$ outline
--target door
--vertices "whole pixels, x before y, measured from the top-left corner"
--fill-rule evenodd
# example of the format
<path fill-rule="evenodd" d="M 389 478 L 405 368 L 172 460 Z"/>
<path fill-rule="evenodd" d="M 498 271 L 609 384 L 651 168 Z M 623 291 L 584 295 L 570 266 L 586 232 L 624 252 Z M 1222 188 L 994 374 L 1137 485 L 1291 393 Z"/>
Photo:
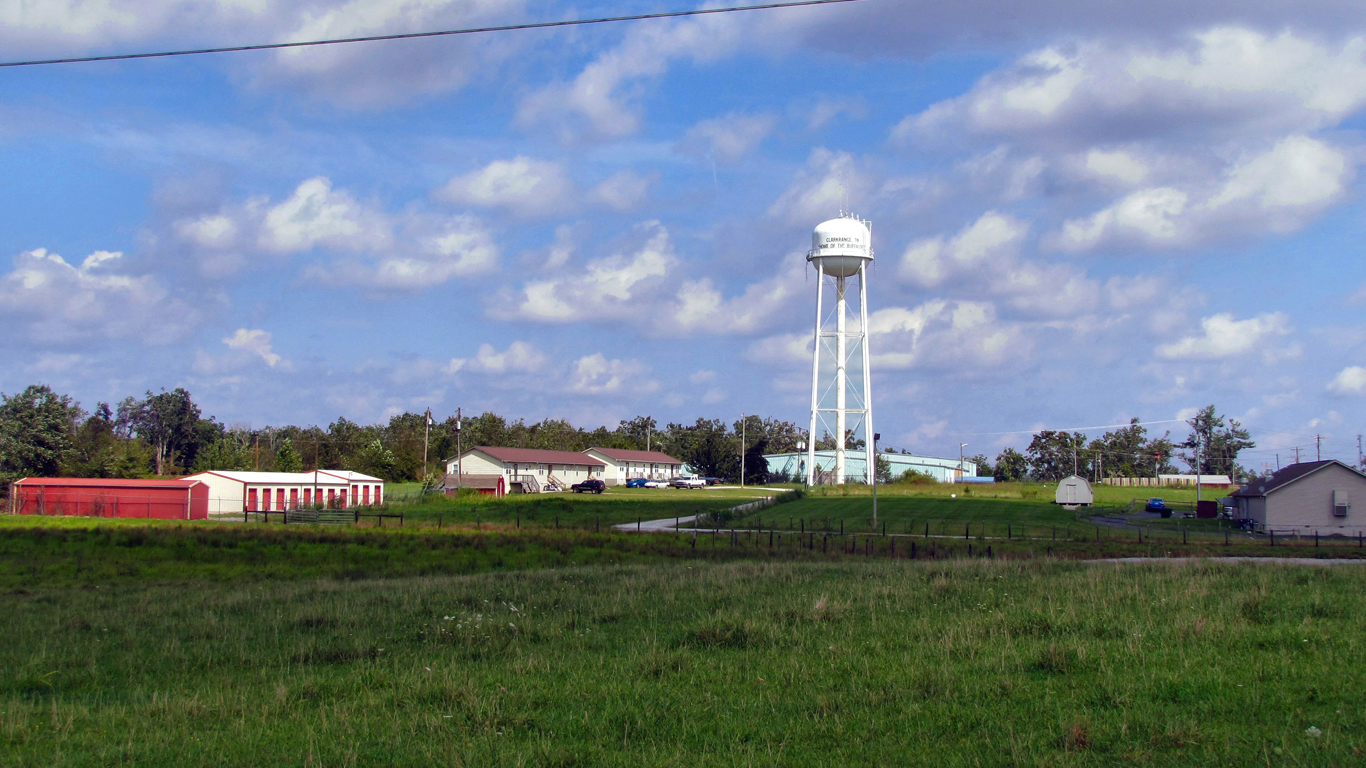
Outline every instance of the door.
<path fill-rule="evenodd" d="M 370 485 L 362 486 L 362 506 L 368 506 L 370 502 Z"/>
<path fill-rule="evenodd" d="M 285 510 L 285 489 L 281 488 L 276 490 L 276 496 L 277 508 L 281 510 Z"/>
<path fill-rule="evenodd" d="M 263 511 L 271 511 L 271 490 L 267 488 L 261 490 L 262 502 L 262 507 Z"/>
<path fill-rule="evenodd" d="M 258 492 L 254 487 L 248 490 L 246 510 L 251 511 L 257 511 L 258 498 L 257 500 Z"/>
<path fill-rule="evenodd" d="M 327 508 L 335 508 L 336 494 L 336 490 L 329 487 L 327 495 Z"/>
<path fill-rule="evenodd" d="M 299 489 L 295 488 L 290 489 L 289 507 L 292 509 L 297 509 L 299 500 Z"/>

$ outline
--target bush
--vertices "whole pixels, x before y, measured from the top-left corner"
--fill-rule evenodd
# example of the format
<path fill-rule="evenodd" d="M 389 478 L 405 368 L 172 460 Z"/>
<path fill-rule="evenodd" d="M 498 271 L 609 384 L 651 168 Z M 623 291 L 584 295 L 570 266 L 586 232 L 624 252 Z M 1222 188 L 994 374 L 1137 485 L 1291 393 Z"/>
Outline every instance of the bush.
<path fill-rule="evenodd" d="M 896 482 L 902 484 L 913 484 L 917 485 L 924 484 L 937 484 L 938 480 L 931 474 L 913 469 L 908 469 L 898 478 Z"/>

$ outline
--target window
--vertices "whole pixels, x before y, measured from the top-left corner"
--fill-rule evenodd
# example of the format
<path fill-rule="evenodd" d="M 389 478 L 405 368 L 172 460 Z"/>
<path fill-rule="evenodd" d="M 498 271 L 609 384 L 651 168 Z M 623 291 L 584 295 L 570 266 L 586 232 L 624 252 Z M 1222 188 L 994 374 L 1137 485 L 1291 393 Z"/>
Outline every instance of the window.
<path fill-rule="evenodd" d="M 1346 517 L 1350 508 L 1348 492 L 1344 490 L 1335 490 L 1333 493 L 1333 515 L 1339 517 Z"/>

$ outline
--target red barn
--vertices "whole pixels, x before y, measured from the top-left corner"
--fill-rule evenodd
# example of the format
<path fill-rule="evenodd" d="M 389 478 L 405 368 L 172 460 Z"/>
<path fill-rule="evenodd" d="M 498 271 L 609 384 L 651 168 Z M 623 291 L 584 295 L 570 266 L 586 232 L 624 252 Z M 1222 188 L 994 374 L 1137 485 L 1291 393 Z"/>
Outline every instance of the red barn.
<path fill-rule="evenodd" d="M 189 520 L 208 518 L 209 488 L 205 483 L 191 480 L 62 478 L 24 478 L 13 484 L 9 511 L 13 514 Z"/>

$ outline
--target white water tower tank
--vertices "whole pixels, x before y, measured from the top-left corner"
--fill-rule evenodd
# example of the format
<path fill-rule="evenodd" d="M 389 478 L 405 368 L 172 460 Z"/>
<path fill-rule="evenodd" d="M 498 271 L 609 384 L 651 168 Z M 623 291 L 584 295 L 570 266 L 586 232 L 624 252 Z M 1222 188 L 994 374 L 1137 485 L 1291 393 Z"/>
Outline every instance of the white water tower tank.
<path fill-rule="evenodd" d="M 823 222 L 816 227 L 813 233 L 812 249 L 808 255 L 808 261 L 821 268 L 826 276 L 845 278 L 857 275 L 861 267 L 873 260 L 870 228 L 864 221 L 853 217 L 841 217 Z"/>

